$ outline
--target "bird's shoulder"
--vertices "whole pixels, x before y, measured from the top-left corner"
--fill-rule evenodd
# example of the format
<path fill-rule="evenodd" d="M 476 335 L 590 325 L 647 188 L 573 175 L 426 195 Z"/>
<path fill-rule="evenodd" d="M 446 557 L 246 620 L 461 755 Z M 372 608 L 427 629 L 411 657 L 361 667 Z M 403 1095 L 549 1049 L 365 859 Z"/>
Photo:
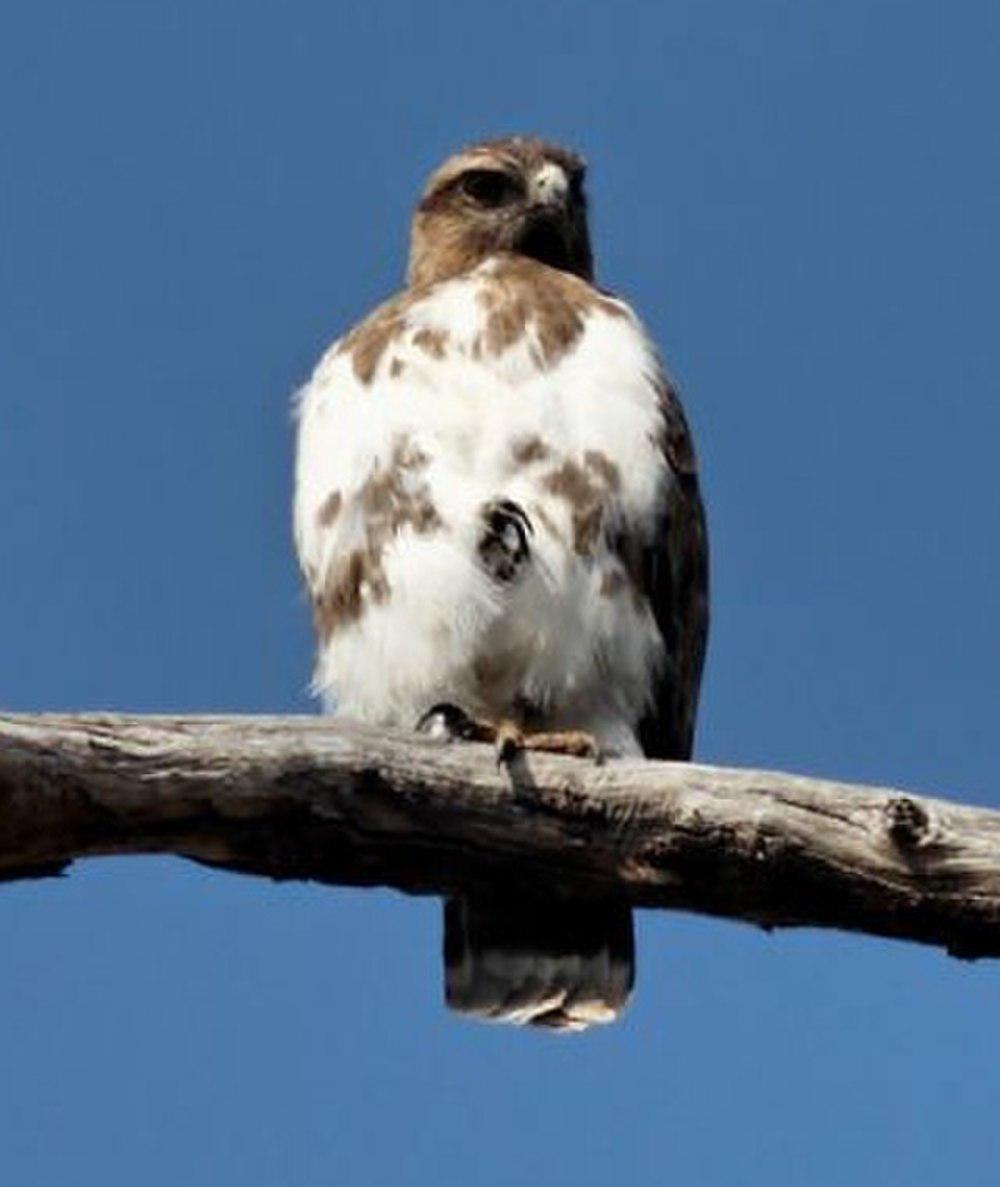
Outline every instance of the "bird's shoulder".
<path fill-rule="evenodd" d="M 647 376 L 656 368 L 650 358 L 655 354 L 644 329 L 631 307 L 623 300 L 577 276 L 521 256 L 498 253 L 467 272 L 430 285 L 405 289 L 384 302 L 330 346 L 314 372 L 310 385 L 360 393 L 382 391 L 388 386 L 418 387 L 429 379 L 438 384 L 443 372 L 459 364 L 466 373 L 477 370 L 499 374 L 513 382 L 555 372 L 567 362 L 618 375 L 634 372 Z"/>

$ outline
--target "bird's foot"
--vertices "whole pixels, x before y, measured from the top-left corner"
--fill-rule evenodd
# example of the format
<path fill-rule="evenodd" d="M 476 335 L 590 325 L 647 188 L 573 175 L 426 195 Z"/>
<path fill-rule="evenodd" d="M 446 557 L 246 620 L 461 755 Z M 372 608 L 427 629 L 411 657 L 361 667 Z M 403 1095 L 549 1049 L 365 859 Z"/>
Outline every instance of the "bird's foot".
<path fill-rule="evenodd" d="M 446 741 L 457 740 L 493 742 L 494 738 L 493 728 L 491 724 L 471 716 L 464 710 L 455 704 L 443 702 L 434 705 L 423 714 L 417 722 L 415 727 L 417 731 Z"/>
<path fill-rule="evenodd" d="M 593 734 L 578 730 L 544 731 L 523 731 L 513 720 L 506 718 L 491 720 L 472 717 L 456 705 L 441 702 L 428 710 L 417 723 L 417 729 L 434 737 L 489 743 L 495 746 L 498 765 L 510 764 L 520 752 L 539 752 L 589 758 L 599 764 L 603 762 L 605 755 Z"/>
<path fill-rule="evenodd" d="M 520 505 L 510 500 L 495 500 L 484 505 L 481 513 L 485 527 L 478 543 L 479 558 L 495 580 L 507 584 L 515 578 L 530 556 L 529 537 L 534 534 L 533 526 L 527 514 Z"/>

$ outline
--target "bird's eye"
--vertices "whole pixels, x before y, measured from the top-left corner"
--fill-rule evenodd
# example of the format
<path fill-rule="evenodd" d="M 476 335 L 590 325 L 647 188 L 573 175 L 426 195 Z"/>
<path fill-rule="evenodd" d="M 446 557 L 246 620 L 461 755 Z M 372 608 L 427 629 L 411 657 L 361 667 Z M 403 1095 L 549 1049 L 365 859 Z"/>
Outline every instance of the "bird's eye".
<path fill-rule="evenodd" d="M 502 205 L 516 195 L 517 190 L 514 181 L 504 172 L 491 169 L 468 170 L 460 179 L 460 190 L 479 205 L 486 207 L 496 207 Z"/>

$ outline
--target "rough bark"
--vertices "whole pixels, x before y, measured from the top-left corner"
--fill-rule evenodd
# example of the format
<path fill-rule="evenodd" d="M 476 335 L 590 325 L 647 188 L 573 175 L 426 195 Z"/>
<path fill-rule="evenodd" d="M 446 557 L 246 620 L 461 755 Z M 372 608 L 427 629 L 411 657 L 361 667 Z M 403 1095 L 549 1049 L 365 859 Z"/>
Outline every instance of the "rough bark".
<path fill-rule="evenodd" d="M 588 761 L 533 754 L 499 770 L 489 747 L 433 741 L 316 717 L 132 717 L 117 715 L 0 715 L 0 879 L 59 874 L 76 858 L 123 853 L 171 853 L 246 873 L 338 884 L 385 885 L 416 894 L 503 889 L 708 913 L 770 926 L 826 926 L 938 945 L 961 957 L 1000 956 L 1000 814 L 931 798 L 778 773 L 674 763 L 623 761 L 598 766 Z"/>

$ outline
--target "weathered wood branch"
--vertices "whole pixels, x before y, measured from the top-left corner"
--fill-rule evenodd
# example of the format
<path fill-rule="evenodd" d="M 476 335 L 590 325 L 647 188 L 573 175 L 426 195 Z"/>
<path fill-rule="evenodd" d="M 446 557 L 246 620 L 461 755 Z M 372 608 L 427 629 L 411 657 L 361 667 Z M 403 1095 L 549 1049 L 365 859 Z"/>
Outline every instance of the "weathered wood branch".
<path fill-rule="evenodd" d="M 894 791 L 774 773 L 683 764 L 626 761 L 597 766 L 587 761 L 531 754 L 500 770 L 489 747 L 451 744 L 312 717 L 132 717 L 113 715 L 0 715 L 0 880 L 59 873 L 78 857 L 125 853 L 170 853 L 249 873 L 338 884 L 383 885 L 418 894 L 503 889 L 697 911 L 772 926 L 828 926 L 939 945 L 962 957 L 1000 956 L 1000 813 Z"/>

